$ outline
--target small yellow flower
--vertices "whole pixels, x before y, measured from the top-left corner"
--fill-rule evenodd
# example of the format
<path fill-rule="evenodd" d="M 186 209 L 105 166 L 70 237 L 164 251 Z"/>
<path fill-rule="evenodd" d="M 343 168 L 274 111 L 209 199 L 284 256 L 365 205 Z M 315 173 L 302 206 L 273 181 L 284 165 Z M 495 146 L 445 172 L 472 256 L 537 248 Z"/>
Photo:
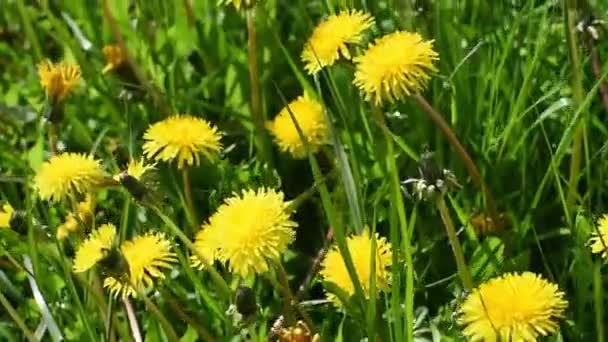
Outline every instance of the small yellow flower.
<path fill-rule="evenodd" d="M 506 274 L 483 283 L 466 298 L 461 306 L 459 322 L 465 326 L 463 333 L 472 341 L 536 341 L 539 336 L 546 336 L 556 331 L 558 327 L 557 320 L 562 317 L 568 302 L 564 299 L 564 293 L 560 291 L 556 285 L 543 279 L 539 275 L 529 272 L 525 272 L 521 274 Z"/>
<path fill-rule="evenodd" d="M 149 171 L 154 170 L 156 164 L 146 164 L 143 158 L 141 158 L 138 160 L 134 159 L 129 161 L 127 166 L 126 173 L 130 176 L 138 180 L 141 180 L 143 175 Z M 121 176 L 121 172 L 112 178 L 120 183 Z"/>
<path fill-rule="evenodd" d="M 221 134 L 217 129 L 204 119 L 186 115 L 176 115 L 154 124 L 150 126 L 144 135 L 145 144 L 143 145 L 143 149 L 146 156 L 157 161 L 171 161 L 176 159 L 178 163 L 178 168 L 199 164 L 199 155 L 203 154 L 208 160 L 221 149 Z"/>
<path fill-rule="evenodd" d="M 437 71 L 432 62 L 438 59 L 438 54 L 433 50 L 432 41 L 424 41 L 419 34 L 403 31 L 399 31 L 384 36 L 376 40 L 363 55 L 353 58 L 356 65 L 354 83 L 363 93 L 365 99 L 379 105 L 385 102 L 394 102 L 412 94 L 421 91 L 426 85 L 430 77 L 428 72 Z"/>
<path fill-rule="evenodd" d="M 282 151 L 291 153 L 293 157 L 301 159 L 306 157 L 306 151 L 305 146 L 302 141 L 290 113 L 294 116 L 310 148 L 315 151 L 328 139 L 329 132 L 324 112 L 321 104 L 305 96 L 300 96 L 280 111 L 273 121 L 267 124 L 268 128 L 274 136 L 277 144 Z"/>
<path fill-rule="evenodd" d="M 219 0 L 219 3 L 228 6 L 226 5 L 232 4 L 237 10 L 241 10 L 240 9 L 243 4 L 245 8 L 249 8 L 253 6 L 255 2 L 255 0 Z"/>
<path fill-rule="evenodd" d="M 106 251 L 111 249 L 114 243 L 114 239 L 116 235 L 116 227 L 111 224 L 104 224 L 90 234 L 88 238 L 79 246 L 74 259 L 74 264 L 73 268 L 74 272 L 79 273 L 84 272 L 95 266 L 106 254 Z"/>
<path fill-rule="evenodd" d="M 335 15 L 330 16 L 316 27 L 304 47 L 301 57 L 305 64 L 305 68 L 309 74 L 314 74 L 320 71 L 324 67 L 333 65 L 341 56 L 349 60 L 352 58 L 347 44 L 359 44 L 362 39 L 362 32 L 373 26 L 374 20 L 369 14 L 353 10 L 349 11 L 347 10 Z"/>
<path fill-rule="evenodd" d="M 68 214 L 64 222 L 59 226 L 58 225 L 56 236 L 58 240 L 62 240 L 66 238 L 70 233 L 76 232 L 81 225 L 90 223 L 93 216 L 95 208 L 95 204 L 91 195 L 87 195 L 84 201 L 78 203 L 76 209 L 76 213 L 72 213 Z"/>
<path fill-rule="evenodd" d="M 358 277 L 366 297 L 370 296 L 370 277 L 371 273 L 370 262 L 370 257 L 372 254 L 372 237 L 366 229 L 363 234 L 350 236 L 347 240 L 347 245 Z M 347 294 L 352 296 L 355 292 L 355 288 L 351 280 L 344 262 L 343 256 L 337 246 L 334 246 L 327 254 L 323 262 L 320 273 L 324 280 L 335 284 Z M 376 291 L 388 291 L 390 288 L 390 271 L 389 269 L 392 264 L 392 252 L 390 243 L 383 237 L 379 237 L 376 233 L 376 259 L 375 263 Z M 328 298 L 339 307 L 343 304 L 336 295 L 329 293 Z"/>
<path fill-rule="evenodd" d="M 597 229 L 593 231 L 592 236 L 589 241 L 592 253 L 597 254 L 601 254 L 601 258 L 608 258 L 608 215 L 604 214 L 598 221 L 597 225 Z"/>
<path fill-rule="evenodd" d="M 197 237 L 197 245 L 209 248 L 202 251 L 203 255 L 210 257 L 209 263 L 216 252 L 217 259 L 223 262 L 228 262 L 230 270 L 244 277 L 265 272 L 269 269 L 269 261 L 278 261 L 294 238 L 296 223 L 290 220 L 289 202 L 284 201 L 283 192 L 262 188 L 256 191 L 252 190 L 247 190 L 226 200 L 209 219 L 208 225 Z M 194 264 L 199 267 L 203 267 L 201 263 L 194 258 Z M 209 250 L 215 246 L 214 252 Z"/>
<path fill-rule="evenodd" d="M 2 205 L 2 209 L 0 212 L 0 228 L 10 228 L 10 221 L 14 211 L 13 207 L 7 202 L 8 203 L 6 203 Z"/>
<path fill-rule="evenodd" d="M 34 179 L 35 187 L 43 200 L 59 201 L 71 196 L 88 192 L 98 185 L 104 180 L 105 176 L 99 161 L 90 156 L 74 153 L 65 153 L 54 156 L 40 167 Z"/>
<path fill-rule="evenodd" d="M 78 83 L 81 77 L 81 71 L 79 65 L 70 64 L 66 62 L 62 62 L 54 64 L 48 60 L 46 60 L 37 65 L 40 83 L 45 90 L 48 97 L 52 103 L 57 103 L 62 101 Z"/>
<path fill-rule="evenodd" d="M 103 75 L 104 74 L 111 71 L 120 68 L 125 61 L 125 57 L 123 52 L 119 45 L 107 45 L 103 47 L 102 52 L 106 60 L 106 64 L 102 71 Z"/>
<path fill-rule="evenodd" d="M 177 260 L 175 253 L 171 251 L 171 243 L 165 239 L 164 235 L 156 233 L 149 233 L 125 242 L 121 246 L 121 251 L 128 265 L 129 270 L 129 274 L 125 275 L 124 279 L 118 279 L 114 277 L 107 277 L 104 281 L 104 287 L 108 288 L 111 294 L 115 296 L 124 298 L 128 296 L 137 297 L 137 290 L 143 290 L 154 285 L 154 278 L 164 279 L 163 269 L 170 269 Z"/>

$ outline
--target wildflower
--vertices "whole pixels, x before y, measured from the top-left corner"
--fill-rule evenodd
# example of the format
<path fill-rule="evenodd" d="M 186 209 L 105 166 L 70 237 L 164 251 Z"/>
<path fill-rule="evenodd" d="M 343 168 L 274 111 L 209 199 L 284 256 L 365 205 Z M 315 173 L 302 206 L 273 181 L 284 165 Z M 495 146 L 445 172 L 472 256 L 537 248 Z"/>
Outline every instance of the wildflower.
<path fill-rule="evenodd" d="M 472 341 L 536 341 L 539 336 L 546 336 L 554 332 L 558 328 L 557 319 L 562 317 L 568 302 L 563 299 L 564 293 L 558 290 L 557 285 L 550 283 L 530 271 L 519 274 L 509 273 L 493 279 L 481 285 L 469 295 L 461 306 L 459 323 L 466 326 L 462 332 Z"/>
<path fill-rule="evenodd" d="M 85 193 L 101 183 L 105 177 L 104 173 L 100 166 L 100 162 L 91 156 L 87 156 L 83 154 L 71 153 L 65 153 L 54 156 L 40 167 L 34 179 L 35 186 L 41 198 L 46 200 L 59 201 L 74 195 Z"/>
<path fill-rule="evenodd" d="M 357 44 L 361 42 L 363 32 L 373 26 L 374 20 L 369 14 L 354 10 L 350 11 L 347 10 L 335 15 L 330 16 L 316 27 L 304 47 L 301 57 L 305 64 L 305 68 L 309 74 L 316 74 L 324 67 L 333 65 L 341 56 L 349 60 L 352 58 L 347 44 Z"/>
<path fill-rule="evenodd" d="M 85 200 L 77 204 L 76 208 L 76 212 L 68 214 L 65 220 L 57 229 L 56 236 L 58 240 L 62 240 L 66 238 L 70 233 L 76 232 L 81 225 L 85 225 L 90 223 L 92 219 L 94 212 L 95 204 L 91 195 L 87 195 Z"/>
<path fill-rule="evenodd" d="M 111 71 L 119 69 L 125 61 L 125 56 L 122 50 L 119 45 L 107 45 L 103 47 L 102 52 L 106 60 L 106 64 L 103 69 L 101 73 L 105 74 Z"/>
<path fill-rule="evenodd" d="M 291 153 L 294 158 L 306 158 L 306 152 L 305 146 L 301 139 L 290 113 L 293 115 L 299 126 L 303 136 L 312 150 L 316 151 L 327 139 L 329 132 L 322 106 L 317 102 L 305 96 L 300 96 L 282 109 L 272 122 L 268 122 L 267 126 L 274 136 L 279 147 L 282 151 Z"/>
<path fill-rule="evenodd" d="M 365 99 L 379 105 L 387 101 L 391 103 L 422 90 L 430 77 L 428 73 L 437 69 L 433 66 L 433 61 L 438 59 L 438 54 L 433 50 L 432 41 L 424 41 L 419 34 L 403 31 L 399 31 L 384 36 L 369 45 L 368 49 L 363 55 L 353 58 L 356 65 L 354 83 L 363 93 Z"/>
<path fill-rule="evenodd" d="M 125 171 L 124 172 L 130 176 L 140 181 L 144 175 L 149 171 L 153 170 L 156 164 L 146 164 L 143 158 L 137 159 L 130 160 Z M 120 182 L 121 178 L 122 172 L 113 177 L 116 181 Z"/>
<path fill-rule="evenodd" d="M 372 238 L 367 229 L 362 235 L 354 235 L 347 238 L 347 244 L 353 263 L 356 273 L 366 297 L 370 297 L 370 277 L 371 273 L 370 262 L 370 257 L 372 254 Z M 347 270 L 343 256 L 337 246 L 334 246 L 327 254 L 323 262 L 320 273 L 324 280 L 333 283 L 350 296 L 354 294 L 355 289 Z M 388 291 L 390 287 L 390 271 L 386 269 L 392 265 L 392 256 L 391 245 L 384 237 L 380 237 L 376 233 L 376 248 L 375 253 L 376 257 L 375 264 L 376 291 Z M 335 294 L 328 294 L 328 298 L 338 306 L 342 304 Z"/>
<path fill-rule="evenodd" d="M 2 205 L 2 210 L 0 210 L 0 228 L 10 228 L 10 221 L 14 211 L 13 207 L 7 202 Z"/>
<path fill-rule="evenodd" d="M 129 296 L 136 297 L 138 290 L 143 290 L 154 285 L 154 278 L 164 279 L 163 269 L 171 268 L 171 264 L 177 262 L 176 254 L 171 251 L 171 244 L 161 233 L 148 233 L 123 243 L 120 249 L 128 266 L 128 274 L 124 274 L 123 277 L 107 277 L 104 281 L 104 287 L 108 288 L 112 295 L 123 298 Z"/>
<path fill-rule="evenodd" d="M 279 333 L 279 342 L 317 342 L 321 341 L 319 334 L 312 335 L 310 328 L 302 321 L 298 321 L 295 326 L 293 326 L 286 328 L 282 328 Z"/>
<path fill-rule="evenodd" d="M 81 244 L 76 252 L 73 269 L 77 273 L 84 272 L 93 267 L 106 255 L 106 252 L 112 248 L 114 244 L 114 239 L 116 235 L 116 227 L 111 224 L 104 224 L 90 234 L 88 238 Z"/>
<path fill-rule="evenodd" d="M 178 165 L 180 169 L 187 165 L 199 165 L 199 153 L 209 159 L 222 148 L 220 140 L 221 136 L 217 129 L 204 119 L 186 115 L 176 115 L 151 125 L 145 133 L 144 136 L 145 143 L 143 147 L 145 155 L 158 161 L 169 161 L 177 159 Z"/>
<path fill-rule="evenodd" d="M 601 254 L 602 258 L 608 258 L 608 215 L 603 215 L 599 220 L 597 225 L 597 229 L 592 233 L 592 236 L 589 241 L 591 245 L 591 252 L 597 254 Z"/>
<path fill-rule="evenodd" d="M 251 8 L 255 4 L 255 0 L 219 0 L 219 3 L 227 6 L 231 3 L 237 10 L 241 10 L 240 9 L 243 4 L 245 8 Z"/>
<path fill-rule="evenodd" d="M 244 277 L 265 272 L 269 269 L 269 261 L 277 261 L 285 251 L 289 243 L 294 239 L 296 223 L 290 220 L 289 202 L 284 201 L 283 192 L 262 188 L 256 191 L 252 190 L 247 190 L 226 200 L 209 219 L 208 226 L 197 237 L 197 246 L 204 246 L 205 237 L 213 244 L 207 244 L 206 251 L 212 257 L 214 252 L 220 261 L 228 262 L 230 270 Z M 200 261 L 197 265 L 195 257 L 194 264 L 201 268 Z M 214 246 L 216 250 L 209 250 Z"/>
<path fill-rule="evenodd" d="M 217 229 L 212 228 L 209 224 L 204 224 L 201 229 L 197 232 L 194 243 L 198 253 L 191 256 L 192 265 L 197 268 L 202 269 L 205 265 L 198 255 L 204 257 L 207 262 L 211 263 L 214 261 L 219 259 L 219 249 L 221 241 L 222 241 L 223 233 Z"/>
<path fill-rule="evenodd" d="M 45 90 L 48 98 L 52 104 L 60 103 L 78 83 L 81 77 L 81 71 L 79 66 L 65 62 L 53 63 L 48 60 L 46 60 L 37 65 L 40 83 Z"/>

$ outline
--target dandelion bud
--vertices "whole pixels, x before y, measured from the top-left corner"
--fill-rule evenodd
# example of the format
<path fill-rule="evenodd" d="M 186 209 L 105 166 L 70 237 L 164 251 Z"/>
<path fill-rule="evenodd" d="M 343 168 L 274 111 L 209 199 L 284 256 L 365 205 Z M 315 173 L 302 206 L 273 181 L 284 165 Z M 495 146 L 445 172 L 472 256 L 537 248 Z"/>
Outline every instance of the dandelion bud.
<path fill-rule="evenodd" d="M 136 177 L 132 176 L 125 171 L 119 174 L 119 180 L 121 184 L 125 187 L 134 198 L 139 201 L 143 200 L 143 199 L 147 192 L 146 188 Z"/>
<path fill-rule="evenodd" d="M 104 250 L 105 254 L 103 258 L 99 260 L 98 264 L 100 268 L 103 275 L 116 278 L 121 278 L 129 275 L 129 267 L 127 261 L 117 246 L 112 248 Z"/>
<path fill-rule="evenodd" d="M 246 318 L 255 315 L 257 311 L 257 306 L 255 294 L 251 288 L 243 286 L 239 286 L 236 291 L 235 299 L 237 310 L 241 315 Z"/>
<path fill-rule="evenodd" d="M 25 233 L 27 227 L 26 220 L 26 214 L 24 211 L 18 210 L 13 212 L 10 218 L 9 223 L 10 228 L 19 233 Z"/>

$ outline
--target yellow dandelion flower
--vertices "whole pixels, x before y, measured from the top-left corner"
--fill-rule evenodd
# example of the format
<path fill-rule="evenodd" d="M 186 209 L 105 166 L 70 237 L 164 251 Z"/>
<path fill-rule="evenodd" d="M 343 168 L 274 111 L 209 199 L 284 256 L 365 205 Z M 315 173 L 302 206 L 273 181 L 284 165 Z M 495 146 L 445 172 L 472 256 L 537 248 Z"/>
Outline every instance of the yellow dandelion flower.
<path fill-rule="evenodd" d="M 223 5 L 227 6 L 231 4 L 239 11 L 242 5 L 246 8 L 249 8 L 253 6 L 255 2 L 255 0 L 219 0 L 220 4 L 225 4 Z"/>
<path fill-rule="evenodd" d="M 291 153 L 293 157 L 301 159 L 306 157 L 306 151 L 305 146 L 301 139 L 290 113 L 294 116 L 310 148 L 315 151 L 328 139 L 329 132 L 324 112 L 322 106 L 316 101 L 304 96 L 300 96 L 282 109 L 272 122 L 267 123 L 268 128 L 274 136 L 277 144 L 282 151 Z"/>
<path fill-rule="evenodd" d="M 99 161 L 90 156 L 74 153 L 64 153 L 54 156 L 40 167 L 34 179 L 35 186 L 41 198 L 53 201 L 59 201 L 71 196 L 88 192 L 98 185 L 104 180 L 105 176 Z"/>
<path fill-rule="evenodd" d="M 347 245 L 353 261 L 354 267 L 366 297 L 370 296 L 370 277 L 371 273 L 370 262 L 370 257 L 372 254 L 372 241 L 371 236 L 367 230 L 360 235 L 354 235 L 347 238 Z M 323 262 L 320 273 L 325 281 L 333 283 L 349 295 L 354 295 L 355 289 L 344 262 L 343 256 L 337 246 L 334 246 L 327 254 Z M 390 243 L 384 238 L 376 234 L 376 262 L 375 260 L 376 291 L 388 291 L 390 288 L 390 271 L 389 269 L 392 264 L 392 252 Z M 339 307 L 343 304 L 334 294 L 329 293 L 328 298 Z"/>
<path fill-rule="evenodd" d="M 0 228 L 10 228 L 10 221 L 14 211 L 13 207 L 8 203 L 6 203 L 2 205 L 2 210 L 0 210 Z"/>
<path fill-rule="evenodd" d="M 141 180 L 143 175 L 147 172 L 153 170 L 156 164 L 146 164 L 143 158 L 141 158 L 138 160 L 134 159 L 129 161 L 127 166 L 126 173 L 130 176 L 138 180 Z M 114 180 L 120 182 L 121 177 L 121 173 L 114 175 Z"/>
<path fill-rule="evenodd" d="M 129 273 L 125 279 L 118 279 L 114 277 L 107 277 L 104 281 L 104 287 L 108 288 L 112 295 L 123 298 L 128 296 L 137 297 L 137 290 L 143 290 L 154 285 L 154 278 L 164 279 L 164 269 L 170 269 L 177 260 L 175 253 L 171 251 L 171 243 L 165 239 L 164 235 L 157 233 L 149 233 L 125 242 L 121 245 L 121 251 L 128 265 Z"/>
<path fill-rule="evenodd" d="M 200 260 L 199 255 L 203 256 L 207 262 L 212 263 L 219 258 L 219 247 L 221 242 L 224 237 L 221 231 L 214 229 L 208 224 L 204 224 L 198 232 L 197 232 L 194 243 L 198 253 L 191 256 L 192 266 L 196 268 L 201 269 L 206 265 Z"/>
<path fill-rule="evenodd" d="M 106 60 L 106 64 L 101 72 L 104 74 L 113 70 L 120 68 L 125 61 L 125 56 L 122 50 L 119 45 L 107 45 L 103 47 L 102 52 Z"/>
<path fill-rule="evenodd" d="M 75 255 L 73 268 L 74 272 L 79 273 L 84 272 L 96 265 L 106 254 L 106 251 L 112 248 L 116 234 L 116 227 L 111 224 L 104 224 L 90 234 L 89 236 L 78 248 Z"/>
<path fill-rule="evenodd" d="M 47 60 L 37 65 L 40 83 L 45 90 L 48 98 L 54 103 L 61 102 L 78 83 L 81 77 L 81 71 L 79 66 L 65 62 L 61 62 L 55 64 Z"/>
<path fill-rule="evenodd" d="M 305 68 L 309 74 L 314 74 L 320 71 L 324 67 L 333 65 L 342 55 L 346 59 L 351 60 L 350 52 L 347 44 L 357 44 L 361 42 L 363 32 L 373 26 L 375 20 L 369 14 L 354 10 L 351 11 L 347 10 L 335 15 L 330 16 L 316 27 L 304 47 L 301 57 L 305 64 Z"/>
<path fill-rule="evenodd" d="M 369 45 L 368 50 L 362 55 L 354 58 L 356 69 L 353 83 L 363 92 L 365 99 L 379 105 L 387 101 L 394 102 L 412 94 L 421 91 L 426 85 L 430 77 L 428 72 L 437 71 L 432 62 L 438 59 L 438 55 L 433 49 L 433 41 L 424 41 L 419 34 L 403 31 L 398 31 L 376 39 L 374 43 Z"/>
<path fill-rule="evenodd" d="M 608 215 L 604 214 L 598 221 L 597 225 L 597 229 L 593 231 L 592 236 L 589 241 L 592 253 L 597 254 L 601 254 L 601 258 L 608 258 Z"/>
<path fill-rule="evenodd" d="M 521 274 L 506 274 L 483 283 L 466 298 L 461 306 L 459 322 L 465 326 L 463 333 L 472 341 L 536 341 L 539 336 L 546 336 L 556 331 L 558 327 L 557 320 L 562 317 L 567 304 L 563 292 L 559 291 L 557 285 L 553 284 L 530 272 L 525 272 Z"/>
<path fill-rule="evenodd" d="M 269 189 L 261 188 L 257 190 L 247 190 L 226 200 L 210 218 L 207 229 L 212 230 L 208 233 L 212 237 L 216 234 L 222 234 L 223 239 L 214 239 L 217 244 L 218 259 L 223 262 L 228 262 L 230 270 L 244 277 L 265 272 L 269 269 L 269 261 L 278 261 L 294 238 L 296 223 L 290 220 L 289 202 L 284 201 L 284 196 L 282 192 Z"/>
<path fill-rule="evenodd" d="M 66 238 L 69 234 L 77 231 L 79 226 L 78 220 L 75 218 L 73 214 L 69 214 L 66 218 L 64 222 L 59 226 L 57 228 L 56 236 L 58 240 L 62 240 Z"/>
<path fill-rule="evenodd" d="M 144 136 L 145 143 L 143 149 L 146 156 L 157 161 L 171 161 L 177 159 L 179 169 L 185 166 L 198 165 L 199 161 L 199 154 L 204 155 L 208 160 L 222 148 L 220 140 L 221 134 L 217 129 L 204 119 L 186 115 L 176 115 L 151 125 L 145 133 Z"/>

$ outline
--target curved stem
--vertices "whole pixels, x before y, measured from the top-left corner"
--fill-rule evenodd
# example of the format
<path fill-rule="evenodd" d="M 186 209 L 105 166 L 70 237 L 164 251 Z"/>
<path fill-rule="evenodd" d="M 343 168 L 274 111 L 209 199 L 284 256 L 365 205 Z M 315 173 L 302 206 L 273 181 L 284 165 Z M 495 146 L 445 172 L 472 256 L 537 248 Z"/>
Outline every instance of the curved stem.
<path fill-rule="evenodd" d="M 430 118 L 440 130 L 455 150 L 464 164 L 471 178 L 481 189 L 484 194 L 486 205 L 494 222 L 501 222 L 495 202 L 491 192 L 481 175 L 481 173 L 465 148 L 461 143 L 457 136 L 440 114 L 428 103 L 424 97 L 417 93 L 414 98 L 420 107 L 428 114 Z"/>
<path fill-rule="evenodd" d="M 473 287 L 473 282 L 465 260 L 464 253 L 460 244 L 453 222 L 451 218 L 443 196 L 440 195 L 436 201 L 437 208 L 445 227 L 455 259 L 459 276 L 465 290 L 470 291 Z"/>
<path fill-rule="evenodd" d="M 179 337 L 173 328 L 171 324 L 155 304 L 142 292 L 138 290 L 138 295 L 141 296 L 144 301 L 146 308 L 157 318 L 159 322 L 162 326 L 166 335 L 167 339 L 172 342 L 176 342 L 179 341 Z"/>
<path fill-rule="evenodd" d="M 136 315 L 133 308 L 132 304 L 128 298 L 124 298 L 123 303 L 133 338 L 135 342 L 141 342 L 143 341 L 141 333 Z"/>
<path fill-rule="evenodd" d="M 184 194 L 186 201 L 188 215 L 190 224 L 194 229 L 198 224 L 198 220 L 196 214 L 193 197 L 192 193 L 192 189 L 190 180 L 189 171 L 187 167 L 182 169 L 183 183 L 183 188 Z"/>
<path fill-rule="evenodd" d="M 28 328 L 25 323 L 21 318 L 18 313 L 12 306 L 8 300 L 0 290 L 0 303 L 4 307 L 6 311 L 19 327 L 22 331 L 27 339 L 34 342 L 38 340 Z"/>
<path fill-rule="evenodd" d="M 281 262 L 275 262 L 279 283 L 275 285 L 282 294 L 285 303 L 286 309 L 286 317 L 289 317 L 292 311 L 296 311 L 302 318 L 310 329 L 313 335 L 315 330 L 313 322 L 311 318 L 298 304 L 296 299 L 293 295 L 290 288 L 287 274 Z M 275 281 L 270 276 L 272 282 L 275 283 Z"/>
<path fill-rule="evenodd" d="M 159 208 L 153 206 L 151 207 L 170 230 L 172 234 L 177 236 L 186 246 L 189 249 L 199 258 L 209 273 L 212 279 L 219 288 L 226 299 L 231 300 L 231 292 L 230 288 L 226 282 L 212 265 L 206 257 L 200 253 L 193 243 L 177 226 L 173 221 L 162 212 Z"/>

